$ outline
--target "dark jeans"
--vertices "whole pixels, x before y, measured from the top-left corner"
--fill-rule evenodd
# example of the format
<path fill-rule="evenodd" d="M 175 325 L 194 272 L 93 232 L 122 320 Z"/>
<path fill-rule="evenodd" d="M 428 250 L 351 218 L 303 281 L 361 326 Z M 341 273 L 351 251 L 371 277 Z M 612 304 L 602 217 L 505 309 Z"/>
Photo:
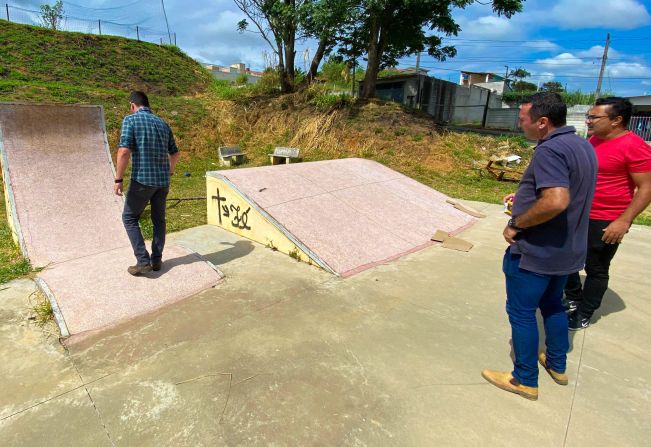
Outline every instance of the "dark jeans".
<path fill-rule="evenodd" d="M 568 319 L 561 301 L 567 276 L 539 274 L 519 268 L 521 255 L 513 254 L 507 249 L 503 261 L 503 269 L 506 279 L 507 302 L 506 309 L 512 329 L 512 343 L 515 356 L 513 377 L 525 386 L 538 387 L 538 343 L 539 337 L 536 316 L 536 310 L 540 308 L 544 323 L 547 366 L 558 372 L 565 372 L 567 353 L 569 348 L 568 329 Z"/>
<path fill-rule="evenodd" d="M 578 311 L 583 318 L 590 318 L 600 306 L 604 295 L 608 287 L 610 264 L 620 244 L 607 244 L 601 240 L 605 228 L 609 225 L 611 221 L 591 219 L 589 223 L 588 242 L 588 248 L 585 268 L 586 278 L 582 287 L 579 272 L 569 275 L 565 291 L 566 298 L 576 302 Z"/>
<path fill-rule="evenodd" d="M 133 249 L 138 265 L 147 265 L 162 259 L 162 254 L 165 243 L 166 226 L 165 222 L 166 200 L 169 189 L 168 187 L 155 187 L 143 185 L 132 180 L 127 193 L 122 219 Z M 153 226 L 152 252 L 151 257 L 147 251 L 142 233 L 139 224 L 139 218 L 149 202 L 151 206 L 151 219 Z"/>

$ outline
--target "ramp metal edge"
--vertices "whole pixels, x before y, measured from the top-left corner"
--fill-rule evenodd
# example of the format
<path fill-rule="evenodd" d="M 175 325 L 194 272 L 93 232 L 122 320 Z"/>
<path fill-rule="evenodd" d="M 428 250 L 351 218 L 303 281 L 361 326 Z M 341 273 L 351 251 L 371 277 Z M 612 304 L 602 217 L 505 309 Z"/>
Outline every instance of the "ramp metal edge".
<path fill-rule="evenodd" d="M 206 174 L 218 178 L 223 181 L 240 194 L 241 197 L 252 207 L 266 218 L 269 222 L 292 242 L 312 259 L 322 268 L 332 274 L 339 276 L 341 276 L 323 260 L 310 249 L 306 246 L 292 234 L 283 227 L 279 222 L 263 209 L 253 200 L 247 195 L 237 188 L 237 186 L 222 174 L 218 174 L 215 170 Z"/>
<path fill-rule="evenodd" d="M 57 324 L 61 333 L 62 337 L 69 337 L 70 335 L 69 331 L 66 324 L 62 313 L 54 295 L 47 285 L 47 283 L 42 279 L 36 276 L 35 281 L 50 302 L 53 312 L 54 317 Z"/>
<path fill-rule="evenodd" d="M 4 147 L 4 140 L 2 128 L 0 124 L 0 164 L 2 167 L 2 173 L 4 181 L 5 194 L 7 195 L 7 202 L 11 207 L 10 213 L 11 213 L 14 229 L 16 234 L 21 252 L 24 257 L 29 259 L 27 251 L 26 245 L 18 217 L 13 189 L 9 171 L 9 162 L 7 153 Z"/>

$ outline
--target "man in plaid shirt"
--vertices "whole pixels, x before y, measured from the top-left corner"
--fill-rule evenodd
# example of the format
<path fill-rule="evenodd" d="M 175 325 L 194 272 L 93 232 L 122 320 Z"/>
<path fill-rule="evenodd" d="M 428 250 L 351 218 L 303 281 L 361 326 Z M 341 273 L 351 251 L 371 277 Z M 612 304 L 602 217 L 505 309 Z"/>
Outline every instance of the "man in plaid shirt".
<path fill-rule="evenodd" d="M 122 218 L 128 236 L 132 245 L 137 263 L 127 269 L 130 274 L 137 276 L 152 270 L 159 271 L 162 265 L 162 254 L 165 242 L 165 221 L 166 199 L 169 189 L 170 179 L 179 157 L 179 153 L 171 130 L 165 121 L 151 112 L 146 94 L 139 91 L 133 91 L 129 98 L 131 114 L 124 118 L 121 133 L 117 155 L 116 176 L 114 190 L 116 195 L 123 195 L 123 177 L 130 160 L 132 160 L 130 185 L 127 194 Z M 148 202 L 151 206 L 151 219 L 153 226 L 152 254 L 148 253 L 139 224 L 139 219 Z"/>

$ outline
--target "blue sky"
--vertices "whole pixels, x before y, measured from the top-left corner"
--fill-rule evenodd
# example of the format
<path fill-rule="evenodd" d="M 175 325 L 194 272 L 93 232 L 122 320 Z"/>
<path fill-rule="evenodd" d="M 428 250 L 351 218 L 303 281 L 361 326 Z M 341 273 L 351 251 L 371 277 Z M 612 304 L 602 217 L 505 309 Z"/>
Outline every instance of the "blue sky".
<path fill-rule="evenodd" d="M 609 58 L 601 90 L 628 96 L 651 94 L 651 0 L 527 0 L 524 4 L 524 11 L 510 19 L 495 16 L 488 5 L 475 4 L 463 10 L 456 10 L 454 16 L 463 31 L 448 41 L 458 48 L 458 56 L 445 62 L 436 61 L 428 56 L 422 56 L 421 65 L 430 71 L 430 75 L 457 82 L 460 70 L 489 71 L 504 74 L 507 65 L 510 70 L 521 67 L 533 74 L 528 81 L 538 84 L 551 80 L 559 81 L 570 90 L 591 91 L 595 90 L 607 32 L 611 34 Z M 254 69 L 261 69 L 264 64 L 264 52 L 270 53 L 268 45 L 254 33 L 239 34 L 235 24 L 244 17 L 231 0 L 165 0 L 170 27 L 177 35 L 177 43 L 187 53 L 200 61 L 226 65 L 242 61 Z M 64 3 L 67 14 L 72 16 L 94 18 L 132 24 L 163 31 L 165 26 L 160 0 L 77 0 Z M 37 0 L 8 0 L 10 5 L 36 9 L 41 2 Z M 303 66 L 303 49 L 313 47 L 313 42 L 304 42 L 297 53 L 297 65 Z M 415 56 L 401 60 L 401 67 L 415 66 Z"/>

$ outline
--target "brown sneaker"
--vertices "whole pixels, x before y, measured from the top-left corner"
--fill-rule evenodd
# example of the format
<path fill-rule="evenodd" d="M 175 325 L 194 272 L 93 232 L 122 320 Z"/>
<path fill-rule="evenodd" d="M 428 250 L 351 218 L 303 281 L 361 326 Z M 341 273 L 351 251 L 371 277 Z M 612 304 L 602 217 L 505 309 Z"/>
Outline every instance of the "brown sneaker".
<path fill-rule="evenodd" d="M 152 269 L 151 265 L 147 264 L 148 265 L 142 265 L 136 264 L 138 265 L 131 266 L 127 268 L 128 273 L 134 276 L 139 276 L 144 273 L 150 272 Z"/>
<path fill-rule="evenodd" d="M 517 394 L 529 400 L 538 400 L 538 388 L 525 386 L 521 384 L 512 376 L 510 372 L 501 372 L 490 370 L 483 370 L 481 374 L 484 379 L 501 389 Z"/>
<path fill-rule="evenodd" d="M 160 271 L 162 267 L 162 261 L 152 261 L 151 265 L 153 271 Z"/>
<path fill-rule="evenodd" d="M 543 352 L 541 352 L 538 357 L 539 362 L 548 373 L 555 382 L 560 385 L 568 385 L 568 378 L 566 374 L 557 372 L 547 367 L 546 362 L 546 354 Z"/>

